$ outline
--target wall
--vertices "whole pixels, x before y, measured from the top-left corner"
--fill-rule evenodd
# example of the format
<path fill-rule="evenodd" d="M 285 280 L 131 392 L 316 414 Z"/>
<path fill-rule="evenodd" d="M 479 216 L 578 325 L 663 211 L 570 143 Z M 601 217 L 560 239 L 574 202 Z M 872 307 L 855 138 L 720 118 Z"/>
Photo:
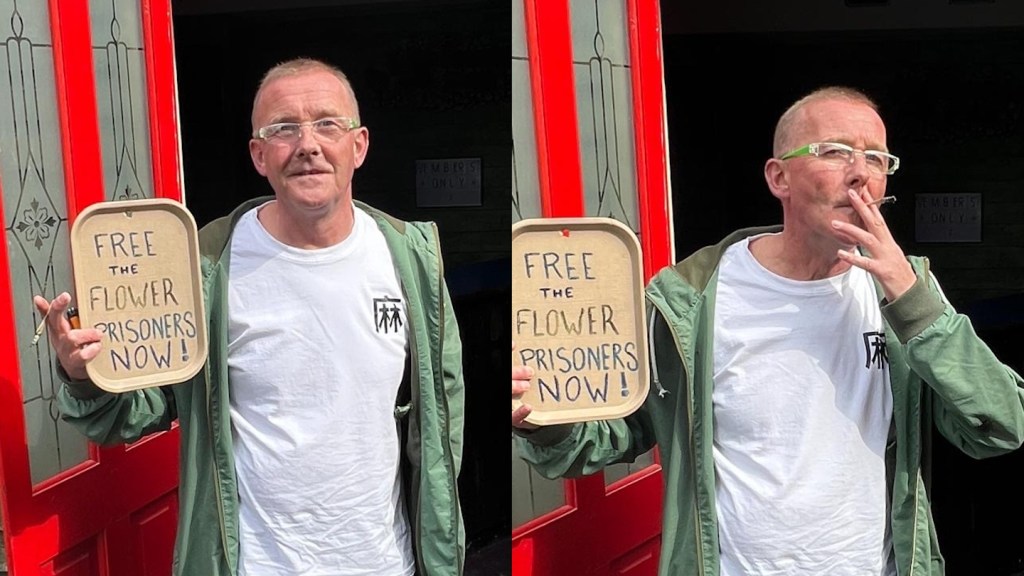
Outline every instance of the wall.
<path fill-rule="evenodd" d="M 508 374 L 510 339 L 507 311 L 511 298 L 509 265 L 511 173 L 510 73 L 508 68 L 510 8 L 508 4 L 443 1 L 391 2 L 342 6 L 348 2 L 332 2 L 329 7 L 239 11 L 246 3 L 218 1 L 206 11 L 194 3 L 174 15 L 186 202 L 200 225 L 225 214 L 243 200 L 273 193 L 266 181 L 255 172 L 248 153 L 251 104 L 260 76 L 273 64 L 299 55 L 320 58 L 338 65 L 348 75 L 359 99 L 361 121 L 370 128 L 370 153 L 353 180 L 354 197 L 402 218 L 437 221 L 454 309 L 462 329 L 466 391 L 464 459 L 459 485 L 470 549 L 466 570 L 476 560 L 472 552 L 483 542 L 504 536 L 506 556 L 510 521 L 507 493 L 493 487 L 508 485 L 508 457 L 492 447 L 507 443 L 508 428 L 500 426 L 506 405 L 494 402 L 490 392 L 495 373 Z M 482 206 L 453 208 L 417 208 L 415 180 L 416 159 L 474 157 L 482 160 Z"/>
<path fill-rule="evenodd" d="M 773 2 L 758 0 L 720 0 L 712 1 L 673 0 L 662 2 L 663 25 L 667 35 L 731 33 L 851 31 L 958 29 L 1024 26 L 1024 4 L 1016 0 L 785 0 Z"/>
<path fill-rule="evenodd" d="M 677 36 L 665 38 L 666 76 L 677 251 L 680 258 L 735 227 L 781 222 L 781 208 L 768 191 L 762 176 L 764 160 L 770 156 L 774 125 L 781 112 L 799 96 L 825 83 L 857 86 L 877 98 L 888 127 L 889 148 L 903 160 L 899 171 L 889 179 L 889 189 L 899 200 L 887 209 L 889 225 L 906 252 L 928 256 L 954 305 L 964 308 L 982 300 L 1020 293 L 1024 282 L 1024 214 L 1024 107 L 1018 98 L 1024 89 L 1024 35 L 1009 30 L 980 32 L 955 31 L 875 32 Z M 915 193 L 981 192 L 983 205 L 982 243 L 969 244 L 915 243 Z"/>
<path fill-rule="evenodd" d="M 508 5 L 409 2 L 382 5 L 176 16 L 175 22 L 185 179 L 187 201 L 200 224 L 225 213 L 243 199 L 272 193 L 265 181 L 253 170 L 247 149 L 251 103 L 260 75 L 275 62 L 299 55 L 323 58 L 338 65 L 349 76 L 359 98 L 362 121 L 370 130 L 370 152 L 354 181 L 354 197 L 405 218 L 437 220 L 448 268 L 507 257 L 510 249 L 508 199 L 510 195 L 510 77 L 503 59 L 510 49 Z M 415 161 L 422 158 L 476 157 L 482 159 L 482 206 L 463 208 L 416 208 Z"/>
<path fill-rule="evenodd" d="M 900 200 L 886 209 L 888 225 L 906 252 L 928 256 L 950 300 L 961 310 L 969 312 L 979 333 L 1004 361 L 1019 372 L 1024 368 L 1019 341 L 1024 322 L 1024 109 L 1024 35 L 1021 28 L 989 29 L 817 32 L 677 35 L 664 38 L 676 250 L 679 259 L 737 227 L 781 222 L 781 210 L 761 176 L 765 159 L 770 156 L 775 122 L 788 105 L 805 93 L 824 84 L 852 85 L 873 94 L 887 123 L 889 148 L 903 160 L 900 170 L 890 178 L 888 190 Z M 971 460 L 936 433 L 930 497 L 949 576 L 1019 576 L 1024 570 L 1024 529 L 1016 519 L 1024 516 L 1024 501 L 1016 482 L 1024 471 L 1024 451 L 982 461 Z M 973 244 L 915 243 L 914 194 L 934 192 L 974 192 L 983 197 L 982 242 Z"/>

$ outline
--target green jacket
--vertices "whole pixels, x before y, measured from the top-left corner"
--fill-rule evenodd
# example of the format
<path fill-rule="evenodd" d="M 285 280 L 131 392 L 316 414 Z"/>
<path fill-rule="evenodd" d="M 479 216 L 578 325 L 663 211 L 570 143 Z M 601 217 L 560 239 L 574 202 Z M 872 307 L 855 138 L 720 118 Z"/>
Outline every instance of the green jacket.
<path fill-rule="evenodd" d="M 176 418 L 180 427 L 180 456 L 179 513 L 173 572 L 176 576 L 235 576 L 239 554 L 238 501 L 229 410 L 229 388 L 227 358 L 227 293 L 231 231 L 242 213 L 266 201 L 268 197 L 248 201 L 229 215 L 209 223 L 200 233 L 204 295 L 209 333 L 209 356 L 204 368 L 192 380 L 175 385 L 116 394 L 103 393 L 92 387 L 62 386 L 57 398 L 64 418 L 97 443 L 108 444 L 131 442 L 152 432 L 168 429 Z M 403 222 L 357 202 L 375 219 L 393 256 L 407 303 L 411 376 L 398 395 L 408 401 L 396 403 L 395 418 L 401 420 L 405 457 L 401 465 L 418 570 L 420 576 L 462 576 L 465 538 L 456 482 L 462 455 L 464 390 L 459 332 L 444 279 L 436 227 L 431 223 Z"/>
<path fill-rule="evenodd" d="M 718 264 L 726 247 L 752 234 L 780 230 L 775 227 L 739 230 L 714 246 L 703 248 L 679 264 L 662 270 L 646 288 L 649 317 L 654 326 L 651 345 L 652 387 L 646 402 L 637 412 L 623 419 L 544 427 L 517 440 L 522 456 L 547 478 L 592 474 L 609 464 L 631 460 L 658 444 L 664 484 L 663 527 L 659 575 L 664 576 L 689 575 L 718 576 L 719 553 L 712 424 L 713 325 Z M 933 422 L 945 437 L 971 457 L 981 458 L 1008 452 L 1024 443 L 1024 394 L 1021 377 L 999 361 L 975 333 L 968 319 L 948 305 L 928 270 L 927 259 L 910 258 L 919 280 L 907 293 L 891 303 L 878 294 L 885 324 L 892 394 L 895 441 L 887 447 L 886 464 L 891 500 L 891 524 L 898 574 L 910 576 L 943 575 L 945 563 L 939 551 L 925 485 L 929 464 L 928 436 Z"/>

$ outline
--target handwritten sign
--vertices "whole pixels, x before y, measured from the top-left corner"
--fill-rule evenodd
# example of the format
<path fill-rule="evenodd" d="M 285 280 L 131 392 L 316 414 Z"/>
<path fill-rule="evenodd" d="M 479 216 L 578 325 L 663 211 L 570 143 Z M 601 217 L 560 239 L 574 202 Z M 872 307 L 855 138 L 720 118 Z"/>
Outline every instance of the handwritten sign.
<path fill-rule="evenodd" d="M 527 421 L 540 425 L 624 417 L 638 408 L 647 397 L 648 371 L 642 271 L 639 244 L 629 228 L 609 218 L 525 219 L 512 227 L 513 304 L 512 309 L 513 340 L 516 345 L 512 363 L 532 367 L 535 373 L 530 391 L 521 399 L 534 409 Z M 513 401 L 514 409 L 521 401 Z"/>
<path fill-rule="evenodd" d="M 114 393 L 184 381 L 193 376 L 202 366 L 208 353 L 196 224 L 190 213 L 179 203 L 164 198 L 93 204 L 79 214 L 70 233 L 77 302 L 82 327 L 95 327 L 102 335 L 102 352 L 85 366 L 90 378 L 97 386 Z"/>

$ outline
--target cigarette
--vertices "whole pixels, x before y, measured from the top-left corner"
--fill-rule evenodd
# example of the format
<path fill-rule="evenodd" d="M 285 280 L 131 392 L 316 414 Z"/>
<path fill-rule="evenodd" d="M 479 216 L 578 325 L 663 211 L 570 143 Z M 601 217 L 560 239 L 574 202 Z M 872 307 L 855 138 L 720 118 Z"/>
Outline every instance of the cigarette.
<path fill-rule="evenodd" d="M 49 314 L 53 307 L 52 304 L 47 310 L 37 328 L 35 331 L 34 336 L 31 342 L 31 346 L 36 346 L 46 326 L 46 322 Z"/>
<path fill-rule="evenodd" d="M 865 203 L 869 206 L 874 205 L 883 205 L 893 203 L 897 200 L 895 196 L 886 196 L 879 199 Z"/>

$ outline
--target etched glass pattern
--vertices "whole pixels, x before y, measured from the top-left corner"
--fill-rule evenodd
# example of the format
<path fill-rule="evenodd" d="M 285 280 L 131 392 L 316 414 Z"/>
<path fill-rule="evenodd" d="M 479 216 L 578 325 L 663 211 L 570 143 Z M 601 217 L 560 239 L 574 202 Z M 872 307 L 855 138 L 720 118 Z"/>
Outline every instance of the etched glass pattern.
<path fill-rule="evenodd" d="M 512 222 L 541 216 L 537 170 L 537 161 L 529 68 L 529 57 L 525 39 L 524 0 L 512 0 L 512 120 L 513 136 L 512 169 Z M 514 440 L 511 447 L 512 469 L 512 521 L 514 527 L 553 510 L 565 504 L 564 482 L 548 480 L 534 472 L 518 455 Z"/>
<path fill-rule="evenodd" d="M 626 6 L 624 0 L 573 0 L 570 4 L 571 14 L 573 55 L 586 215 L 614 218 L 639 233 L 633 123 Z"/>
<path fill-rule="evenodd" d="M 55 358 L 43 334 L 37 347 L 30 345 L 36 326 L 41 319 L 32 302 L 33 295 L 39 294 L 51 299 L 61 292 L 72 290 L 64 173 L 54 74 L 53 51 L 47 2 L 0 0 L 0 36 L 4 40 L 0 57 L 0 180 L 13 307 L 31 475 L 34 485 L 88 459 L 88 441 L 60 419 L 55 403 L 55 394 L 60 383 L 53 369 Z"/>
<path fill-rule="evenodd" d="M 145 65 L 140 4 L 139 0 L 89 0 L 90 15 L 105 194 L 106 200 L 130 200 L 153 197 Z"/>

